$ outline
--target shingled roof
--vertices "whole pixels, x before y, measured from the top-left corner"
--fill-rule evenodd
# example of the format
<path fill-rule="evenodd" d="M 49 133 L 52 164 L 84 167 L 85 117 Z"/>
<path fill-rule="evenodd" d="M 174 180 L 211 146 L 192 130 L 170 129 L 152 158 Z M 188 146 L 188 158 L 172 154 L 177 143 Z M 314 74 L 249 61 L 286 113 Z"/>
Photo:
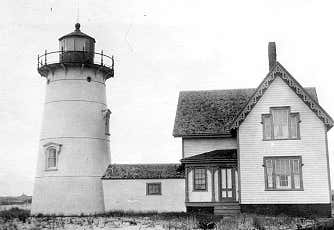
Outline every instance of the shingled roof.
<path fill-rule="evenodd" d="M 195 91 L 180 91 L 175 121 L 173 133 L 173 136 L 177 137 L 186 136 L 200 136 L 223 135 L 230 135 L 230 127 L 235 118 L 245 106 L 256 90 L 255 88 L 248 88 L 244 89 L 233 89 L 217 90 Z M 315 88 L 311 87 L 312 88 L 305 88 L 309 95 L 317 102 L 317 96 Z"/>
<path fill-rule="evenodd" d="M 101 179 L 175 179 L 179 178 L 181 179 L 185 177 L 183 167 L 179 164 L 112 164 L 108 166 L 108 167 L 105 173 Z"/>
<path fill-rule="evenodd" d="M 235 149 L 223 149 L 219 150 L 215 150 L 196 155 L 181 159 L 181 163 L 196 164 L 217 163 L 237 163 L 237 150 Z"/>

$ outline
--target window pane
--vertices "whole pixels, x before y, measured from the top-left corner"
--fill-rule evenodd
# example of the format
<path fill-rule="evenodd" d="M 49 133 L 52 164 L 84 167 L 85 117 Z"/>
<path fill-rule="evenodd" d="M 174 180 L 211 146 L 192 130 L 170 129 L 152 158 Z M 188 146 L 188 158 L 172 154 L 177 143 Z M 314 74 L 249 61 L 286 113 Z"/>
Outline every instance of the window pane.
<path fill-rule="evenodd" d="M 272 160 L 266 160 L 266 164 L 267 176 L 267 182 L 268 184 L 267 183 L 268 188 L 273 188 L 273 171 Z"/>
<path fill-rule="evenodd" d="M 226 193 L 227 193 L 224 189 L 222 192 L 222 197 L 225 198 L 226 198 Z"/>
<path fill-rule="evenodd" d="M 222 169 L 222 188 L 226 188 L 226 169 Z"/>
<path fill-rule="evenodd" d="M 161 194 L 161 184 L 149 184 L 147 185 L 148 187 L 148 195 Z"/>
<path fill-rule="evenodd" d="M 277 109 L 272 111 L 273 117 L 273 118 L 274 138 L 278 138 L 279 139 L 284 138 L 288 138 L 289 137 L 288 128 L 288 110 L 286 109 Z"/>
<path fill-rule="evenodd" d="M 295 174 L 294 177 L 294 183 L 295 189 L 300 189 L 300 175 L 298 174 L 299 175 Z"/>
<path fill-rule="evenodd" d="M 266 140 L 272 139 L 271 134 L 272 134 L 271 123 L 271 117 L 268 113 L 268 115 L 263 115 L 263 125 L 264 137 L 262 137 Z"/>
<path fill-rule="evenodd" d="M 231 169 L 227 169 L 227 188 L 232 188 L 232 180 L 231 173 Z"/>
<path fill-rule="evenodd" d="M 291 177 L 290 160 L 288 159 L 278 159 L 276 160 L 275 161 L 275 165 L 276 183 L 276 188 L 291 188 Z"/>
<path fill-rule="evenodd" d="M 49 148 L 47 151 L 47 168 L 55 168 L 56 166 L 56 149 L 52 148 Z"/>
<path fill-rule="evenodd" d="M 293 160 L 293 173 L 298 174 L 299 174 L 299 170 L 300 172 L 299 167 L 299 160 Z"/>
<path fill-rule="evenodd" d="M 228 198 L 232 198 L 232 191 L 228 191 L 227 196 Z"/>
<path fill-rule="evenodd" d="M 195 169 L 194 172 L 194 189 L 197 190 L 205 190 L 206 188 L 206 176 L 205 169 Z"/>
<path fill-rule="evenodd" d="M 290 117 L 290 134 L 291 138 L 298 138 L 298 124 L 299 120 L 297 115 L 296 114 L 292 114 Z"/>

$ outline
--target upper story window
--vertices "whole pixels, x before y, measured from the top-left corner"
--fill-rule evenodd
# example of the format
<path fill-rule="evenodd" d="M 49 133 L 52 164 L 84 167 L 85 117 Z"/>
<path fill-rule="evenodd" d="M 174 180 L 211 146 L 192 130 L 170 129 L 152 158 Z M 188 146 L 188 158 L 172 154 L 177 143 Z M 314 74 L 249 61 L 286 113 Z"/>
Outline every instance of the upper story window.
<path fill-rule="evenodd" d="M 264 157 L 265 177 L 265 186 L 266 190 L 303 190 L 302 176 L 302 172 L 301 168 L 302 164 L 300 156 L 289 156 L 285 157 Z"/>
<path fill-rule="evenodd" d="M 299 113 L 290 113 L 290 107 L 271 107 L 269 114 L 262 114 L 263 134 L 263 140 L 269 140 L 292 139 L 300 139 L 299 125 L 300 121 L 299 117 Z"/>
<path fill-rule="evenodd" d="M 193 189 L 196 190 L 206 190 L 207 186 L 207 180 L 206 169 L 204 168 L 195 168 L 194 171 L 194 182 Z"/>
<path fill-rule="evenodd" d="M 147 183 L 147 187 L 146 191 L 147 195 L 161 195 L 161 183 Z"/>
<path fill-rule="evenodd" d="M 60 144 L 52 143 L 51 142 L 44 145 L 43 145 L 45 153 L 45 170 L 57 170 L 58 166 L 58 157 L 60 150 L 61 145 Z"/>

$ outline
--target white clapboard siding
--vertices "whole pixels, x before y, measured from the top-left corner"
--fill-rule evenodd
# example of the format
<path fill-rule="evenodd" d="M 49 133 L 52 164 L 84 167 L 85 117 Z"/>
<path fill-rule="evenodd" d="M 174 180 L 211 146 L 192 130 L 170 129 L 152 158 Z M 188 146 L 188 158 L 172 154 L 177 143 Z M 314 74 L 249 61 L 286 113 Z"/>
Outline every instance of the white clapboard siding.
<path fill-rule="evenodd" d="M 189 202 L 211 202 L 212 200 L 212 182 L 211 171 L 207 169 L 207 190 L 205 191 L 194 191 L 193 188 L 193 180 L 194 170 L 190 170 L 192 171 L 188 174 L 188 184 L 189 198 Z"/>
<path fill-rule="evenodd" d="M 184 158 L 215 150 L 222 149 L 237 149 L 237 143 L 236 138 L 183 138 L 183 148 Z"/>
<path fill-rule="evenodd" d="M 241 201 L 242 204 L 276 203 L 329 203 L 329 190 L 327 166 L 325 128 L 323 123 L 295 93 L 278 77 L 271 85 L 257 104 L 249 114 L 239 128 L 239 141 L 240 151 Z M 263 156 L 296 156 L 302 156 L 302 164 L 303 162 L 302 172 L 304 191 L 265 191 L 265 187 L 263 161 Z M 301 121 L 300 126 L 300 130 L 301 140 L 262 141 L 263 137 L 261 119 L 261 114 L 269 113 L 269 108 L 274 106 L 291 106 L 291 112 L 299 112 Z"/>

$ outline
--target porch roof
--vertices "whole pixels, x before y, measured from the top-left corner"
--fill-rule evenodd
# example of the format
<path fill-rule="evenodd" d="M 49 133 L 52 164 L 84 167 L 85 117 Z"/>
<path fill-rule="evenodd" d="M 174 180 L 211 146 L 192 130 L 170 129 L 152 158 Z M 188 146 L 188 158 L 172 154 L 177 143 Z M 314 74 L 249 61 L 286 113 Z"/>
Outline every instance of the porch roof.
<path fill-rule="evenodd" d="M 189 163 L 215 163 L 236 163 L 237 161 L 237 150 L 235 149 L 226 149 L 222 150 L 216 150 L 189 157 L 181 159 L 181 162 L 186 164 Z"/>

